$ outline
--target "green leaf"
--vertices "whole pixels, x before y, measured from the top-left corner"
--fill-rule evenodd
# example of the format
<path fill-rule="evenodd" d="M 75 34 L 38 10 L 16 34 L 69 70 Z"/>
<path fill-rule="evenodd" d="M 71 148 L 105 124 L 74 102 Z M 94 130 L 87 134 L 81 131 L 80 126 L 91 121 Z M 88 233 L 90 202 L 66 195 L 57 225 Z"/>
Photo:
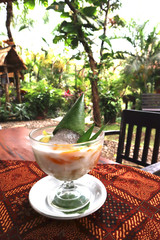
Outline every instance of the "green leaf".
<path fill-rule="evenodd" d="M 64 40 L 64 35 L 59 35 L 61 36 L 55 36 L 53 40 L 53 43 L 56 44 L 62 40 L 63 38 Z"/>
<path fill-rule="evenodd" d="M 104 53 L 102 56 L 102 60 L 107 59 L 110 57 L 112 57 L 112 53 Z"/>
<path fill-rule="evenodd" d="M 115 54 L 114 58 L 119 59 L 125 59 L 124 52 L 119 51 L 118 50 Z"/>
<path fill-rule="evenodd" d="M 59 16 L 62 18 L 66 18 L 70 17 L 69 13 L 68 12 L 64 12 Z"/>
<path fill-rule="evenodd" d="M 42 39 L 48 46 L 48 44 L 45 38 L 42 37 Z"/>
<path fill-rule="evenodd" d="M 24 0 L 24 4 L 30 9 L 34 9 L 35 5 L 35 0 Z"/>
<path fill-rule="evenodd" d="M 79 60 L 83 59 L 82 58 L 80 54 L 81 53 L 76 53 L 78 54 L 72 55 L 73 56 L 69 59 L 71 60 L 74 59 Z"/>
<path fill-rule="evenodd" d="M 103 41 L 105 40 L 106 36 L 107 35 L 103 34 L 98 37 Z"/>
<path fill-rule="evenodd" d="M 83 93 L 80 97 L 72 107 L 66 114 L 54 130 L 53 133 L 54 134 L 60 129 L 68 129 L 80 134 L 80 136 L 83 135 L 85 127 L 85 119 L 84 102 L 84 95 Z"/>
<path fill-rule="evenodd" d="M 100 39 L 105 42 L 111 47 L 112 47 L 112 45 L 110 39 L 103 34 L 104 35 L 99 36 Z"/>
<path fill-rule="evenodd" d="M 19 28 L 19 32 L 29 27 L 25 24 L 23 25 Z"/>
<path fill-rule="evenodd" d="M 92 17 L 90 16 L 95 16 L 97 12 L 97 8 L 95 7 L 86 7 L 82 9 L 82 12 L 87 16 Z"/>
<path fill-rule="evenodd" d="M 71 42 L 73 49 L 77 48 L 78 46 L 78 39 L 77 38 L 73 38 Z"/>
<path fill-rule="evenodd" d="M 64 10 L 65 4 L 66 3 L 61 1 L 59 2 L 55 2 L 50 5 L 50 6 L 45 9 L 49 10 L 52 9 L 58 12 L 63 12 Z"/>
<path fill-rule="evenodd" d="M 81 25 L 83 25 L 87 23 L 86 19 L 83 15 L 82 17 L 78 12 L 77 17 L 78 23 Z"/>
<path fill-rule="evenodd" d="M 88 141 L 92 133 L 94 128 L 94 123 L 82 136 L 78 139 L 77 143 L 85 142 Z"/>
<path fill-rule="evenodd" d="M 61 30 L 67 33 L 73 33 L 71 34 L 76 33 L 77 33 L 77 26 L 76 28 L 75 24 L 64 21 L 61 25 Z"/>
<path fill-rule="evenodd" d="M 94 20 L 94 18 L 87 16 L 85 17 L 87 22 L 88 22 L 89 26 L 87 27 L 91 27 L 89 28 L 96 30 L 94 31 L 98 30 L 99 30 L 100 25 L 99 27 L 99 22 Z M 87 25 L 87 24 L 86 23 L 86 25 Z"/>
<path fill-rule="evenodd" d="M 90 140 L 95 140 L 101 133 L 106 126 L 107 125 L 103 125 L 97 133 L 95 134 L 94 135 L 91 139 L 88 140 L 92 141 Z"/>

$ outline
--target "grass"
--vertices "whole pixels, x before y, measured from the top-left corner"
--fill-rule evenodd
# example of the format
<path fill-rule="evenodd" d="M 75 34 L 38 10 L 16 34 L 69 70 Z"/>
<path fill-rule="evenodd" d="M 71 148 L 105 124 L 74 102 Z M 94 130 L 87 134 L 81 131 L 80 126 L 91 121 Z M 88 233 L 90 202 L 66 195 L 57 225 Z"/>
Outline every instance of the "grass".
<path fill-rule="evenodd" d="M 116 130 L 120 130 L 120 123 L 117 122 L 112 124 L 107 124 L 105 128 L 105 131 Z M 116 141 L 117 143 L 119 139 L 119 135 L 118 134 L 116 135 L 105 136 L 105 140 Z"/>

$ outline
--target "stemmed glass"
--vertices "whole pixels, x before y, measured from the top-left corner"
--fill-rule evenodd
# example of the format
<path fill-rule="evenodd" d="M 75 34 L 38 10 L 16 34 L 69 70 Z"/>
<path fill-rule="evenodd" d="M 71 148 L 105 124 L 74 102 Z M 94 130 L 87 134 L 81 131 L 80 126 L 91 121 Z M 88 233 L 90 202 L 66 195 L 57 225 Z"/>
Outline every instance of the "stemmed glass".
<path fill-rule="evenodd" d="M 59 209 L 64 212 L 73 212 L 83 208 L 89 203 L 90 199 L 90 190 L 81 182 L 80 178 L 91 170 L 95 167 L 99 159 L 101 151 L 103 146 L 104 136 L 103 131 L 97 139 L 90 141 L 81 143 L 69 144 L 55 144 L 51 141 L 47 142 L 42 142 L 43 135 L 44 131 L 47 132 L 47 136 L 53 136 L 53 131 L 54 127 L 52 126 L 50 127 L 45 127 L 34 130 L 29 134 L 31 145 L 37 162 L 41 169 L 47 174 L 57 179 L 62 181 L 62 184 L 48 193 L 47 198 L 48 205 L 53 208 Z M 95 128 L 94 133 L 99 129 Z"/>

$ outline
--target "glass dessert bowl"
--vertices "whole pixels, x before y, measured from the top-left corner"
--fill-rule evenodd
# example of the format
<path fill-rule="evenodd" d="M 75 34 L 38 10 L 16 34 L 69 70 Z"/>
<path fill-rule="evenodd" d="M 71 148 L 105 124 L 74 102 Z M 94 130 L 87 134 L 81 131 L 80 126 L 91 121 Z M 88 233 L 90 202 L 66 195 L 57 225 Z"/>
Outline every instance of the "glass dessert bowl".
<path fill-rule="evenodd" d="M 34 130 L 29 135 L 32 148 L 35 155 L 36 160 L 41 169 L 47 174 L 59 180 L 63 181 L 61 185 L 49 192 L 47 196 L 47 201 L 50 207 L 55 207 L 64 212 L 69 212 L 76 211 L 84 207 L 89 204 L 90 198 L 90 193 L 86 186 L 81 183 L 80 178 L 91 170 L 95 167 L 99 159 L 103 145 L 104 137 L 103 131 L 95 140 L 91 140 L 86 142 L 78 143 L 70 143 L 72 144 L 65 143 L 57 144 L 52 141 L 54 127 L 46 127 Z M 46 139 L 49 138 L 49 142 L 45 142 L 44 132 L 47 133 Z M 99 129 L 95 128 L 93 132 L 96 133 Z M 79 179 L 75 184 L 74 180 L 78 180 Z M 41 141 L 43 138 L 43 142 Z"/>

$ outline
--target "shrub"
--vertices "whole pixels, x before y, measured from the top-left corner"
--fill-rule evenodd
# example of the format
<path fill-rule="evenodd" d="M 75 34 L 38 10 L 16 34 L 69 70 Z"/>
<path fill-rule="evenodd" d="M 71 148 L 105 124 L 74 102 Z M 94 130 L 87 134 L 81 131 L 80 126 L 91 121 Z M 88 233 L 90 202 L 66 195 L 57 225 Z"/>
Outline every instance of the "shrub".
<path fill-rule="evenodd" d="M 120 111 L 121 107 L 120 102 L 118 98 L 119 97 L 116 97 L 114 92 L 110 91 L 105 92 L 107 93 L 100 93 L 100 108 L 102 113 L 104 117 L 104 123 L 114 123 L 116 120 L 117 115 Z"/>

